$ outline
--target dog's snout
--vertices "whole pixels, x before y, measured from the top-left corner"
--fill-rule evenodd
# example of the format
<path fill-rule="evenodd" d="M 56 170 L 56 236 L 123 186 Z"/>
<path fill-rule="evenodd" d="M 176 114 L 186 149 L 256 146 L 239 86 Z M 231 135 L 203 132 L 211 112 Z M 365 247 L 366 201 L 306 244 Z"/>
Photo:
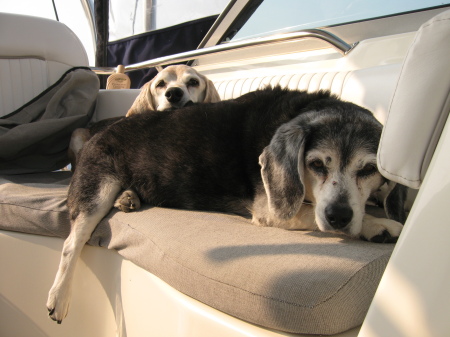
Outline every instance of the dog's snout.
<path fill-rule="evenodd" d="M 165 96 L 170 103 L 179 103 L 184 94 L 182 89 L 175 87 L 167 89 Z"/>
<path fill-rule="evenodd" d="M 337 229 L 341 229 L 348 225 L 352 219 L 353 215 L 353 210 L 346 204 L 340 203 L 336 203 L 338 204 L 333 204 L 326 207 L 325 212 L 325 216 L 328 222 L 333 228 Z"/>

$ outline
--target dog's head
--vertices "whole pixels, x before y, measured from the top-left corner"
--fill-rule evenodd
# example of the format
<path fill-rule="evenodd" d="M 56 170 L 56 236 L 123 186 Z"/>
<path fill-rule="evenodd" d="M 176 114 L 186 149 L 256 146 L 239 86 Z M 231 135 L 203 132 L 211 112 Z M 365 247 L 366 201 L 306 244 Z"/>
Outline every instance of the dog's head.
<path fill-rule="evenodd" d="M 298 214 L 304 202 L 314 205 L 314 222 L 321 231 L 339 231 L 355 237 L 360 235 L 367 199 L 388 181 L 377 170 L 376 155 L 381 134 L 382 126 L 368 111 L 350 103 L 342 103 L 336 108 L 328 108 L 324 110 L 303 113 L 278 129 L 271 142 L 264 150 L 260 157 L 261 171 L 271 217 L 279 218 L 278 225 L 282 227 L 284 221 L 291 224 L 286 226 L 293 229 L 292 222 L 288 221 Z M 404 194 L 399 192 L 400 185 L 391 184 L 385 203 L 386 212 L 388 217 L 398 221 L 404 221 Z"/>
<path fill-rule="evenodd" d="M 152 80 L 148 82 L 141 88 L 141 92 L 128 112 L 127 116 L 138 113 L 141 113 L 150 110 L 156 110 L 161 111 L 181 108 L 191 103 L 214 102 L 220 101 L 220 97 L 211 81 L 191 67 L 183 65 L 174 65 L 164 69 L 155 76 Z"/>

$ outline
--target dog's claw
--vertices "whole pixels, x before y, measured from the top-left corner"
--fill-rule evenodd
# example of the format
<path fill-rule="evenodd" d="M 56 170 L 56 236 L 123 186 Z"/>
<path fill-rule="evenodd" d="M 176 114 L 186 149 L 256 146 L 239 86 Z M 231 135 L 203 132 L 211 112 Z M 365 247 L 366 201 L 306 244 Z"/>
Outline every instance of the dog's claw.
<path fill-rule="evenodd" d="M 49 318 L 54 321 L 58 324 L 61 324 L 62 322 L 62 320 L 57 320 L 56 318 L 52 317 L 53 313 L 54 313 L 55 309 L 48 309 L 49 311 Z"/>
<path fill-rule="evenodd" d="M 131 197 L 129 195 L 128 200 L 129 204 L 129 208 L 130 210 L 134 210 L 135 209 L 135 205 Z"/>
<path fill-rule="evenodd" d="M 57 320 L 57 319 L 53 317 L 54 311 L 55 313 L 55 308 L 46 308 L 48 309 L 49 317 L 52 320 L 57 322 L 57 324 L 61 324 L 62 321 L 61 320 Z"/>

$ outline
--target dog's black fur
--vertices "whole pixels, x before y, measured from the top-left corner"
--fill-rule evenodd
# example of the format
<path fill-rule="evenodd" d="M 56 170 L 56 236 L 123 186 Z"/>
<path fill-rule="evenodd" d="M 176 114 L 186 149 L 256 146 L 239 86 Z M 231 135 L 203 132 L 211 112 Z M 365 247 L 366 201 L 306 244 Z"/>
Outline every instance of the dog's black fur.
<path fill-rule="evenodd" d="M 137 205 L 135 193 L 142 202 L 156 206 L 227 212 L 252 216 L 253 224 L 292 229 L 335 231 L 374 241 L 391 242 L 397 238 L 403 226 L 397 221 L 404 217 L 402 186 L 391 184 L 391 196 L 385 200 L 386 213 L 392 220 L 365 216 L 364 205 L 367 198 L 384 184 L 385 180 L 376 169 L 375 158 L 382 127 L 369 111 L 354 104 L 342 101 L 328 92 L 321 91 L 314 93 L 284 90 L 277 87 L 261 90 L 244 95 L 237 99 L 210 104 L 200 104 L 171 111 L 151 112 L 133 115 L 119 120 L 100 131 L 82 148 L 78 167 L 73 176 L 68 195 L 68 204 L 72 225 L 70 234 L 64 243 L 60 265 L 47 301 L 50 318 L 59 322 L 67 315 L 75 264 L 84 245 L 99 222 L 118 201 Z M 332 162 L 341 167 L 329 165 L 331 179 L 327 179 L 327 164 Z M 305 205 L 304 199 L 308 195 L 317 199 Z M 314 188 L 326 194 L 314 195 Z M 328 157 L 330 148 L 335 159 Z"/>
<path fill-rule="evenodd" d="M 123 189 L 131 188 L 136 191 L 142 202 L 153 205 L 177 208 L 219 211 L 248 215 L 248 208 L 255 192 L 255 186 L 261 183 L 260 168 L 258 164 L 258 158 L 262 151 L 269 143 L 277 128 L 302 112 L 330 105 L 345 104 L 325 91 L 311 94 L 274 88 L 253 92 L 234 100 L 196 105 L 172 111 L 157 111 L 147 114 L 141 114 L 122 119 L 97 134 L 86 144 L 81 153 L 79 166 L 73 177 L 69 193 L 68 200 L 73 219 L 79 213 L 79 207 L 89 207 L 96 202 L 88 198 L 95 198 L 100 181 L 99 177 L 109 174 L 120 180 Z M 85 201 L 80 203 L 78 199 Z"/>
<path fill-rule="evenodd" d="M 373 118 L 370 112 L 353 104 L 342 101 L 324 90 L 314 93 L 287 90 L 277 87 L 252 92 L 237 99 L 209 104 L 200 104 L 172 111 L 155 112 L 131 116 L 115 123 L 93 137 L 82 150 L 79 167 L 75 173 L 69 190 L 68 201 L 72 220 L 81 212 L 94 213 L 95 201 L 102 177 L 109 176 L 119 180 L 123 189 L 131 188 L 136 191 L 141 201 L 151 205 L 178 208 L 217 211 L 248 215 L 256 190 L 263 188 L 258 158 L 280 126 L 306 111 L 333 110 L 344 110 L 348 114 L 366 114 Z"/>

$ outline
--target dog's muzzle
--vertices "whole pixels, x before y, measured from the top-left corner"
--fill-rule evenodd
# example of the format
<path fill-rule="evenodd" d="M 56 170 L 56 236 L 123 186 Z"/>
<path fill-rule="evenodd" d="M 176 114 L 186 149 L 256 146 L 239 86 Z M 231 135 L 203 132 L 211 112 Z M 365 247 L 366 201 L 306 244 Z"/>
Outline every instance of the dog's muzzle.
<path fill-rule="evenodd" d="M 330 226 L 337 230 L 341 230 L 347 226 L 351 221 L 353 217 L 353 211 L 348 204 L 340 203 L 328 205 L 325 209 L 325 217 Z"/>
<path fill-rule="evenodd" d="M 174 87 L 167 89 L 167 91 L 165 92 L 165 96 L 168 102 L 172 103 L 176 103 L 180 102 L 184 94 L 183 90 L 179 88 L 175 87 Z"/>

